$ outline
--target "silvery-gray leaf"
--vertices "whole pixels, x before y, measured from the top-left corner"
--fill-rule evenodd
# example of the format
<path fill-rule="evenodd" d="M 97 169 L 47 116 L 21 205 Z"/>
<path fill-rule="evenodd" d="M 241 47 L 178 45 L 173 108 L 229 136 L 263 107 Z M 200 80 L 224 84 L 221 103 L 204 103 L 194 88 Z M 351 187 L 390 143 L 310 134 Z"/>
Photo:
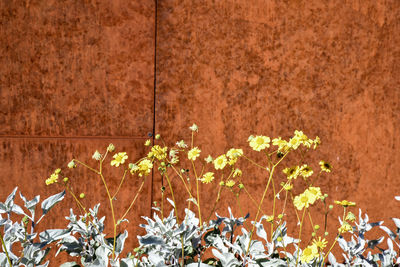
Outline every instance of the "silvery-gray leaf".
<path fill-rule="evenodd" d="M 43 201 L 41 205 L 42 210 L 43 214 L 41 218 L 46 214 L 48 213 L 48 212 L 52 207 L 63 199 L 65 195 L 65 190 L 57 194 L 51 196 Z M 39 220 L 38 223 L 40 220 L 39 218 Z"/>
<path fill-rule="evenodd" d="M 374 240 L 372 240 L 368 241 L 368 247 L 372 249 L 376 248 L 374 247 L 381 243 L 384 239 L 384 237 L 381 237 L 381 238 Z"/>
<path fill-rule="evenodd" d="M 48 243 L 53 242 L 57 240 L 58 240 L 70 235 L 69 234 L 70 230 L 68 229 L 49 229 L 40 233 L 39 236 L 40 242 L 44 243 Z"/>
<path fill-rule="evenodd" d="M 11 211 L 17 214 L 21 215 L 25 215 L 24 211 L 23 210 L 19 205 L 15 204 L 14 204 L 11 209 Z"/>
<path fill-rule="evenodd" d="M 197 206 L 198 205 L 197 200 L 194 198 L 190 198 L 186 200 L 192 202 Z"/>
<path fill-rule="evenodd" d="M 143 245 L 162 245 L 164 244 L 164 240 L 162 238 L 155 236 L 151 236 L 145 237 L 137 236 L 138 239 L 140 244 Z"/>
<path fill-rule="evenodd" d="M 392 218 L 392 219 L 394 222 L 397 228 L 400 228 L 400 219 L 396 218 Z"/>
<path fill-rule="evenodd" d="M 262 223 L 261 222 L 257 222 L 255 223 L 256 229 L 256 234 L 260 237 L 264 239 L 266 242 L 267 240 L 267 235 L 266 231 L 265 231 Z"/>
<path fill-rule="evenodd" d="M 13 207 L 14 202 L 15 194 L 18 188 L 19 187 L 15 187 L 11 194 L 8 196 L 5 202 L 6 203 L 4 203 L 7 208 L 7 209 L 11 209 L 12 205 Z"/>
<path fill-rule="evenodd" d="M 126 239 L 128 236 L 128 232 L 126 229 L 123 234 L 119 235 L 117 239 L 116 240 L 116 245 L 115 250 L 118 254 L 121 253 L 124 247 L 124 243 Z"/>
<path fill-rule="evenodd" d="M 0 214 L 6 213 L 7 212 L 7 208 L 5 204 L 1 202 L 0 203 Z"/>
<path fill-rule="evenodd" d="M 132 267 L 139 266 L 138 263 L 139 262 L 135 259 L 134 259 L 127 257 L 129 258 L 125 258 L 121 259 L 120 267 Z"/>
<path fill-rule="evenodd" d="M 75 262 L 68 262 L 64 263 L 58 267 L 77 267 L 81 266 L 79 265 Z"/>
<path fill-rule="evenodd" d="M 167 200 L 175 209 L 175 204 L 171 199 L 167 198 Z"/>
<path fill-rule="evenodd" d="M 44 264 L 40 265 L 36 265 L 36 267 L 47 267 L 49 265 L 49 261 L 48 261 Z"/>
<path fill-rule="evenodd" d="M 384 226 L 380 226 L 380 228 L 386 232 L 390 237 L 391 238 L 394 240 L 397 238 L 396 234 L 391 231 L 388 227 Z"/>
<path fill-rule="evenodd" d="M 209 265 L 204 263 L 198 262 L 194 263 L 192 263 L 185 265 L 188 267 L 211 267 L 214 265 Z"/>

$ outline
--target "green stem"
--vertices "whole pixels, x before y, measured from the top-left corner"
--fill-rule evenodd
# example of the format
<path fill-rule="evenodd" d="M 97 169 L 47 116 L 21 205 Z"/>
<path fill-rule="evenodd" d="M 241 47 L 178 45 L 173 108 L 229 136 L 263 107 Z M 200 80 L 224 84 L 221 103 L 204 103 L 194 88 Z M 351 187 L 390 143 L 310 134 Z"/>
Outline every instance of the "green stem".
<path fill-rule="evenodd" d="M 4 249 L 4 251 L 6 255 L 8 262 L 10 266 L 11 267 L 12 267 L 12 264 L 7 250 L 6 247 L 3 237 L 0 231 L 0 239 Z"/>
<path fill-rule="evenodd" d="M 243 156 L 244 158 L 256 166 L 268 171 L 269 171 L 268 168 L 265 167 L 260 165 L 260 164 L 257 163 L 253 160 L 244 155 Z"/>
<path fill-rule="evenodd" d="M 197 204 L 199 217 L 200 227 L 200 231 L 202 228 L 202 219 L 201 215 L 200 200 L 199 187 L 199 183 L 195 166 L 193 160 L 191 160 L 193 168 L 194 173 L 195 175 L 197 196 Z"/>
<path fill-rule="evenodd" d="M 73 159 L 73 161 L 75 161 L 82 165 L 88 169 L 96 173 L 96 174 L 100 174 L 98 173 L 100 172 L 95 169 L 80 161 L 76 159 Z"/>
<path fill-rule="evenodd" d="M 128 213 L 133 206 L 144 185 L 146 179 L 144 179 L 141 184 L 138 190 L 138 191 L 135 196 L 130 205 L 124 214 L 119 221 L 122 221 Z"/>
<path fill-rule="evenodd" d="M 328 256 L 330 252 L 333 248 L 337 241 L 339 236 L 339 234 L 338 234 L 335 239 L 333 243 L 328 251 L 325 255 L 323 259 L 323 264 L 324 264 L 326 259 Z"/>
<path fill-rule="evenodd" d="M 301 237 L 303 224 L 305 215 L 307 209 L 305 206 L 304 209 L 300 225 L 299 236 L 298 238 L 299 242 L 299 246 L 301 242 Z M 296 267 L 298 264 L 299 256 L 298 258 L 297 256 L 296 263 Z"/>
<path fill-rule="evenodd" d="M 102 162 L 100 162 L 100 172 L 99 174 L 103 183 L 105 187 L 106 191 L 109 201 L 112 215 L 113 225 L 113 244 L 112 259 L 116 258 L 115 257 L 116 236 L 117 225 L 116 222 L 114 209 L 113 202 L 113 198 L 112 198 L 107 185 L 104 177 L 101 171 L 102 169 Z"/>
<path fill-rule="evenodd" d="M 127 172 L 127 170 L 125 170 L 123 176 L 119 185 L 117 189 L 112 198 L 114 199 L 122 186 L 123 183 Z"/>

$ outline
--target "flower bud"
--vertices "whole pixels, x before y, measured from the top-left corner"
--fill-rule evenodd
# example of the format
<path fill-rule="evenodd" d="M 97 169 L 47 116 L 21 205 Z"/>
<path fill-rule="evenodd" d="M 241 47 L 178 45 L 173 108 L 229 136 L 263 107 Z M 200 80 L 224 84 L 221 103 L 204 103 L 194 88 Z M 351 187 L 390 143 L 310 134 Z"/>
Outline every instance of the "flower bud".
<path fill-rule="evenodd" d="M 218 184 L 221 186 L 224 186 L 225 183 L 222 181 Z"/>
<path fill-rule="evenodd" d="M 156 140 L 160 139 L 161 135 L 160 137 L 160 134 L 156 134 L 155 138 Z"/>
<path fill-rule="evenodd" d="M 59 168 L 54 171 L 55 174 L 59 174 L 61 171 L 61 169 Z"/>
<path fill-rule="evenodd" d="M 279 214 L 277 217 L 279 218 L 277 219 L 282 219 L 283 218 L 283 214 Z"/>
<path fill-rule="evenodd" d="M 237 186 L 241 189 L 245 188 L 243 187 L 245 186 L 241 183 Z"/>
<path fill-rule="evenodd" d="M 68 164 L 68 166 L 67 164 L 68 168 L 70 168 L 71 169 L 76 167 L 76 165 L 74 161 L 75 160 L 71 160 Z"/>
<path fill-rule="evenodd" d="M 314 228 L 315 230 L 319 230 L 320 228 L 320 226 L 319 225 L 315 225 Z"/>
<path fill-rule="evenodd" d="M 283 240 L 281 236 L 280 235 L 277 239 L 278 242 L 281 242 Z"/>
<path fill-rule="evenodd" d="M 113 152 L 115 149 L 115 147 L 111 142 L 107 148 L 108 153 L 109 152 Z"/>
<path fill-rule="evenodd" d="M 327 232 L 325 232 L 324 235 L 327 236 L 330 234 Z"/>
<path fill-rule="evenodd" d="M 316 235 L 316 233 L 314 231 L 312 234 L 312 237 L 315 237 Z"/>
<path fill-rule="evenodd" d="M 333 209 L 333 205 L 329 205 L 329 209 L 332 210 Z"/>
<path fill-rule="evenodd" d="M 69 177 L 64 177 L 63 180 L 64 183 L 67 183 L 69 179 L 67 178 Z"/>
<path fill-rule="evenodd" d="M 83 193 L 82 193 L 78 196 L 82 199 L 85 198 L 85 194 Z"/>

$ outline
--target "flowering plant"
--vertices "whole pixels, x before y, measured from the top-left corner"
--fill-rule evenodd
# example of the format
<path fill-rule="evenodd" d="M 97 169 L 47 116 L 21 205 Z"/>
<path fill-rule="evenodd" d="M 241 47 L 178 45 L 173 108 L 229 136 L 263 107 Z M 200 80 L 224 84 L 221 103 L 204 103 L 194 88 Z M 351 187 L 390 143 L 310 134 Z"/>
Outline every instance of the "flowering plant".
<path fill-rule="evenodd" d="M 317 185 L 318 179 L 332 171 L 332 165 L 322 159 L 317 163 L 318 171 L 309 163 L 304 162 L 304 154 L 317 149 L 321 142 L 318 136 L 312 140 L 301 131 L 296 130 L 291 138 L 285 140 L 280 137 L 272 138 L 262 135 L 252 135 L 248 138 L 249 148 L 261 154 L 262 162 L 257 161 L 241 148 L 232 148 L 222 154 L 203 157 L 201 147 L 193 144 L 199 128 L 195 124 L 191 126 L 191 142 L 179 141 L 170 148 L 159 134 L 144 143 L 148 150 L 147 156 L 131 163 L 126 152 L 115 152 L 115 146 L 110 144 L 103 154 L 97 150 L 91 158 L 99 165 L 95 166 L 73 158 L 67 165 L 70 169 L 84 167 L 99 177 L 105 189 L 111 212 L 111 221 L 98 217 L 99 204 L 92 209 L 87 208 L 84 202 L 85 194 L 74 192 L 72 179 L 59 180 L 62 171 L 58 169 L 45 181 L 47 185 L 59 183 L 72 196 L 78 206 L 80 215 L 76 216 L 71 208 L 67 228 L 48 232 L 45 245 L 58 240 L 58 252 L 65 252 L 80 259 L 80 263 L 72 262 L 63 263 L 62 267 L 83 266 L 272 266 L 379 266 L 392 266 L 400 261 L 394 245 L 399 248 L 400 219 L 393 219 L 398 229 L 393 232 L 381 222 L 369 223 L 369 217 L 359 212 L 358 224 L 353 210 L 356 203 L 346 200 L 329 201 L 328 195 Z M 123 253 L 128 231 L 117 232 L 117 226 L 126 221 L 144 187 L 146 179 L 153 171 L 157 172 L 167 181 L 167 188 L 161 188 L 160 207 L 155 202 L 153 218 L 143 217 L 146 223 L 141 225 L 147 233 L 138 237 L 139 247 L 132 249 L 124 258 Z M 138 176 L 141 183 L 127 210 L 121 214 L 115 213 L 114 200 L 129 175 Z M 259 169 L 266 178 L 261 198 L 257 201 L 246 184 L 244 172 L 239 166 L 240 162 L 248 163 Z M 45 266 L 40 264 L 45 255 L 29 263 L 11 252 L 9 226 L 1 237 L 4 251 L 0 253 L 0 262 L 10 266 Z M 243 216 L 237 219 L 229 208 L 229 217 L 220 216 L 216 211 L 224 190 L 232 193 Z M 336 232 L 328 240 L 327 223 L 328 214 L 333 212 L 333 203 L 343 209 Z M 123 174 L 118 187 L 112 192 L 103 171 L 106 166 L 121 169 Z M 172 183 L 173 179 L 180 180 L 188 201 L 183 216 L 176 201 L 177 192 Z M 378 246 L 384 239 L 367 240 L 365 233 L 375 227 L 380 228 L 387 236 L 387 250 Z M 199 188 L 213 184 L 218 188 L 213 202 L 208 199 L 205 211 Z M 255 208 L 255 215 L 242 213 L 239 194 L 245 194 Z M 288 234 L 287 224 L 289 208 L 295 213 L 298 223 L 298 231 L 291 231 L 293 237 Z M 324 221 L 319 222 L 313 218 L 313 207 L 322 204 Z M 21 212 L 18 208 L 12 208 L 8 198 L 6 204 L 0 203 L 0 213 Z M 336 245 L 344 251 L 343 258 L 337 259 L 331 252 Z M 292 154 L 299 159 L 297 164 L 284 165 Z M 113 233 L 104 233 L 104 224 L 112 222 Z M 310 236 L 304 235 L 304 229 L 307 224 L 313 229 Z M 59 193 L 54 199 L 52 206 L 63 198 Z M 272 201 L 266 203 L 267 193 L 271 194 Z M 112 160 L 108 163 L 107 156 L 113 152 Z M 170 204 L 172 209 L 168 214 L 166 202 Z M 0 226 L 5 225 L 2 219 Z"/>

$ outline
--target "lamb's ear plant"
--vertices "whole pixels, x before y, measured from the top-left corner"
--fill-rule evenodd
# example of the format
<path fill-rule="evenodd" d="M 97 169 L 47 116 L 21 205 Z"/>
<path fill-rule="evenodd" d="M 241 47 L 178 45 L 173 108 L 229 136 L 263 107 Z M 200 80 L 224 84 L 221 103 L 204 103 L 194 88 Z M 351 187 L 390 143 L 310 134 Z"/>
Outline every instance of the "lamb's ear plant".
<path fill-rule="evenodd" d="M 2 252 L 0 252 L 0 266 L 6 266 L 10 267 L 21 266 L 33 267 L 31 266 L 45 267 L 49 265 L 49 261 L 44 260 L 50 249 L 48 245 L 68 235 L 69 229 L 48 229 L 38 234 L 35 230 L 36 226 L 53 207 L 64 198 L 65 192 L 61 192 L 46 199 L 41 203 L 41 216 L 36 220 L 36 208 L 40 201 L 40 195 L 36 195 L 32 200 L 28 200 L 19 192 L 20 197 L 24 204 L 25 210 L 20 206 L 15 203 L 15 199 L 17 188 L 15 188 L 5 201 L 0 203 L 0 237 L 2 248 Z M 19 221 L 13 221 L 21 217 L 23 218 Z"/>

